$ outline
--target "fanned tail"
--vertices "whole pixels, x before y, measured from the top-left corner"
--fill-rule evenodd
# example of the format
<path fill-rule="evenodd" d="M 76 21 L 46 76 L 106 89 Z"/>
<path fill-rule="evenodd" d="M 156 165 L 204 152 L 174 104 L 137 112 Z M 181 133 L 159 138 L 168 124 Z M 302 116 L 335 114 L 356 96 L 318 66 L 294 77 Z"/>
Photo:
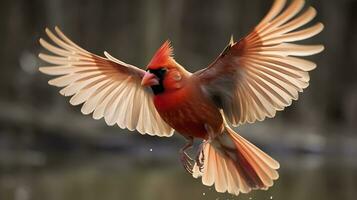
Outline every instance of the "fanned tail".
<path fill-rule="evenodd" d="M 203 158 L 203 168 L 199 171 L 199 167 L 195 164 L 193 177 L 197 178 L 202 176 L 202 182 L 204 185 L 211 186 L 214 184 L 217 192 L 226 192 L 237 195 L 241 192 L 244 193 L 259 189 L 266 190 L 273 185 L 273 181 L 279 178 L 277 170 L 279 167 L 279 163 L 258 148 L 252 144 L 226 125 L 224 132 L 220 135 L 216 137 L 211 141 L 204 144 L 200 157 Z"/>

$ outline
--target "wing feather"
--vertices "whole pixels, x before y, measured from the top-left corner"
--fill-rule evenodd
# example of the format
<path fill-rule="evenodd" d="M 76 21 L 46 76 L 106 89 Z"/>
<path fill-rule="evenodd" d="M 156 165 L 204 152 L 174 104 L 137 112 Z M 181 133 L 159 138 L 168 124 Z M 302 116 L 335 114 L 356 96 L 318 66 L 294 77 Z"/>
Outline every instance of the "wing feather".
<path fill-rule="evenodd" d="M 63 34 L 61 30 L 56 27 L 54 33 L 46 29 L 47 34 L 54 44 L 53 45 L 41 38 L 40 43 L 45 49 L 52 53 L 52 55 L 40 53 L 39 57 L 46 62 L 55 65 L 51 66 L 40 67 L 39 70 L 43 73 L 57 77 L 49 81 L 49 84 L 57 87 L 61 87 L 60 94 L 64 96 L 72 96 L 69 102 L 73 105 L 78 105 L 83 104 L 81 111 L 85 115 L 93 113 L 93 119 L 99 119 L 104 118 L 105 122 L 111 126 L 115 124 L 122 128 L 127 128 L 130 130 L 136 130 L 142 134 L 162 136 L 171 136 L 174 130 L 166 124 L 159 115 L 153 105 L 152 93 L 141 87 L 141 78 L 145 72 L 137 67 L 127 64 L 115 58 L 106 52 L 105 53 L 106 58 L 91 53 L 80 47 Z"/>
<path fill-rule="evenodd" d="M 245 123 L 250 123 L 263 120 L 267 117 L 274 117 L 277 111 L 282 110 L 291 104 L 293 100 L 298 100 L 298 93 L 303 91 L 309 84 L 310 77 L 308 72 L 316 68 L 316 64 L 312 62 L 298 57 L 314 55 L 321 52 L 324 48 L 322 45 L 316 45 L 296 44 L 292 43 L 310 38 L 320 33 L 324 28 L 322 23 L 316 23 L 315 25 L 305 28 L 300 28 L 311 21 L 316 15 L 316 10 L 312 7 L 298 15 L 306 2 L 303 0 L 293 0 L 291 4 L 284 10 L 286 0 L 276 0 L 271 9 L 261 22 L 256 26 L 252 32 L 238 42 L 232 41 L 219 57 L 208 67 L 194 74 L 201 80 L 201 87 L 205 94 L 213 100 L 219 108 L 223 109 L 226 118 L 235 126 Z"/>

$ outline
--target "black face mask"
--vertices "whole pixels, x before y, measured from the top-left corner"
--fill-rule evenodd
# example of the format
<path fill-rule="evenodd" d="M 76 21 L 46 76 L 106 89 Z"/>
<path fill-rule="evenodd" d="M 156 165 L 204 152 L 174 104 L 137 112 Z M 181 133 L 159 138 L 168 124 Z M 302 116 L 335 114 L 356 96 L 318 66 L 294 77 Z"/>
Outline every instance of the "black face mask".
<path fill-rule="evenodd" d="M 146 70 L 148 71 L 152 74 L 153 74 L 157 77 L 159 81 L 159 85 L 155 85 L 151 86 L 151 88 L 155 96 L 156 95 L 162 93 L 166 90 L 165 89 L 163 85 L 163 80 L 167 70 L 164 68 L 159 68 L 161 69 L 150 70 Z"/>

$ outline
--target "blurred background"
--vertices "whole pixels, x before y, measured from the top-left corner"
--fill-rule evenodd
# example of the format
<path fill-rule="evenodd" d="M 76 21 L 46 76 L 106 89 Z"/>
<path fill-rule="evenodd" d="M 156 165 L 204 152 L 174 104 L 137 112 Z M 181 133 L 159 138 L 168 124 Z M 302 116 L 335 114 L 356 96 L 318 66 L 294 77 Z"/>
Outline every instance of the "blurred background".
<path fill-rule="evenodd" d="M 150 200 L 171 199 L 280 199 L 284 200 L 335 199 L 356 199 L 357 193 L 357 34 L 357 0 L 326 1 L 320 0 L 307 0 L 307 5 L 312 5 L 319 11 L 316 20 L 325 23 L 325 31 L 307 42 L 324 44 L 326 49 L 322 54 L 308 58 L 318 63 L 318 68 L 311 73 L 310 87 L 300 96 L 299 101 L 295 102 L 283 112 L 279 112 L 275 118 L 254 124 L 239 127 L 237 131 L 281 162 L 280 178 L 269 191 L 255 191 L 235 197 L 230 195 L 216 193 L 213 188 L 202 186 L 200 181 L 189 176 L 182 168 L 178 160 L 178 150 L 185 142 L 180 136 L 164 139 L 142 135 L 115 127 L 107 127 L 103 120 L 95 121 L 89 116 L 80 115 L 80 107 L 71 107 L 66 99 L 58 94 L 58 89 L 48 86 L 49 77 L 38 72 L 38 66 L 44 64 L 36 57 L 41 50 L 38 41 L 39 37 L 45 37 L 44 28 L 58 26 L 72 39 L 86 49 L 101 55 L 104 49 L 125 62 L 144 67 L 160 44 L 167 39 L 172 39 L 177 61 L 193 71 L 207 66 L 225 47 L 232 32 L 237 39 L 248 33 L 264 15 L 274 0 L 191 1 L 187 0 L 148 1 L 142 0 L 109 0 L 105 1 L 85 0 L 1 0 L 0 5 L 0 44 L 0 200 L 39 200 L 146 199 Z"/>

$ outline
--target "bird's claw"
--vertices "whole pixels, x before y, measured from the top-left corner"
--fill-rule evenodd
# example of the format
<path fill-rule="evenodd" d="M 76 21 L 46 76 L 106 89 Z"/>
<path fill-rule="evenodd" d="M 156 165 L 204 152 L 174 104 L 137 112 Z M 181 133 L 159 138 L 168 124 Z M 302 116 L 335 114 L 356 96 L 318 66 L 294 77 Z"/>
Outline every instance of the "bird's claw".
<path fill-rule="evenodd" d="M 202 145 L 201 145 L 195 160 L 196 165 L 197 165 L 200 172 L 202 172 L 204 164 L 204 153 L 202 147 Z"/>
<path fill-rule="evenodd" d="M 180 155 L 180 159 L 183 166 L 186 171 L 191 174 L 193 173 L 193 166 L 192 162 L 194 162 L 194 161 L 185 151 L 181 151 Z"/>
<path fill-rule="evenodd" d="M 186 152 L 186 150 L 192 147 L 193 143 L 193 138 L 189 136 L 188 141 L 184 147 L 180 150 L 180 160 L 184 168 L 188 173 L 193 174 L 193 165 L 194 161 Z"/>

